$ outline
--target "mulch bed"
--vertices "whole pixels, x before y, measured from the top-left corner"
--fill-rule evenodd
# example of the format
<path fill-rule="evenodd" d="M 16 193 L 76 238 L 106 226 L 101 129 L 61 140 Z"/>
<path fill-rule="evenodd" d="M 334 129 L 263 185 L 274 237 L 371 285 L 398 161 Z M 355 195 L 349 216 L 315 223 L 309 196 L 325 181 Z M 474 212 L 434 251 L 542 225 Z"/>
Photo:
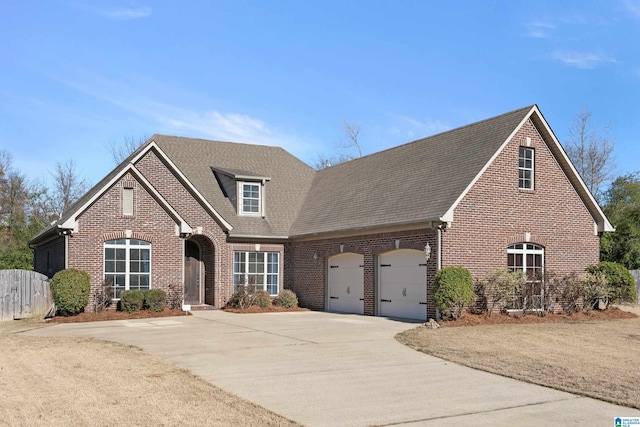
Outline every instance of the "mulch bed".
<path fill-rule="evenodd" d="M 76 315 L 67 317 L 61 316 L 57 316 L 47 321 L 51 323 L 65 323 L 88 322 L 102 321 L 121 320 L 141 319 L 163 317 L 180 316 L 191 315 L 191 313 L 185 312 L 179 309 L 166 309 L 161 312 L 156 312 L 149 310 L 141 310 L 130 313 L 113 309 L 105 310 L 99 313 L 87 312 L 80 313 Z M 310 311 L 309 309 L 297 307 L 291 308 L 285 308 L 277 306 L 264 307 L 253 306 L 247 309 L 223 308 L 224 311 L 232 313 L 258 313 Z"/>
<path fill-rule="evenodd" d="M 287 308 L 278 306 L 260 307 L 255 305 L 245 309 L 229 308 L 227 307 L 223 308 L 223 311 L 233 313 L 238 313 L 242 314 L 251 313 L 259 313 L 282 312 L 288 312 L 307 311 L 310 309 L 297 307 Z"/>
<path fill-rule="evenodd" d="M 461 318 L 454 320 L 447 320 L 440 322 L 440 326 L 444 327 L 475 326 L 501 324 L 522 324 L 572 322 L 577 322 L 599 320 L 613 320 L 637 318 L 638 315 L 620 309 L 616 307 L 611 307 L 604 311 L 594 310 L 590 312 L 581 312 L 570 314 L 549 314 L 545 316 L 540 316 L 535 313 L 529 313 L 525 316 L 512 314 L 502 314 L 496 313 L 491 316 L 484 314 L 474 314 L 465 312 Z"/>
<path fill-rule="evenodd" d="M 86 322 L 139 319 L 163 317 L 180 316 L 191 315 L 179 309 L 165 309 L 161 312 L 156 312 L 149 310 L 141 310 L 131 313 L 123 311 L 118 311 L 114 309 L 103 310 L 102 312 L 98 313 L 85 312 L 72 316 L 56 316 L 48 321 L 52 323 L 65 323 Z"/>

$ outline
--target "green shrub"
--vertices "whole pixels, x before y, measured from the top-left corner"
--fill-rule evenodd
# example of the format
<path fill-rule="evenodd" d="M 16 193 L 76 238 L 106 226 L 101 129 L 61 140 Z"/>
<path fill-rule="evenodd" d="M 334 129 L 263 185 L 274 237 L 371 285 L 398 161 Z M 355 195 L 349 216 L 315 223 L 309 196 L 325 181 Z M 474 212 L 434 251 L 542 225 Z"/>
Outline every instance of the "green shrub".
<path fill-rule="evenodd" d="M 88 304 L 91 285 L 88 273 L 75 269 L 66 269 L 56 273 L 51 280 L 51 289 L 54 302 L 60 315 L 65 316 L 69 316 L 77 314 L 83 311 Z"/>
<path fill-rule="evenodd" d="M 517 272 L 512 272 L 505 268 L 491 271 L 485 278 L 478 281 L 478 289 L 482 292 L 481 296 L 487 301 L 487 309 L 489 317 L 495 311 L 504 311 L 510 302 L 510 298 L 514 295 L 520 295 L 523 278 L 521 273 Z"/>
<path fill-rule="evenodd" d="M 263 308 L 268 307 L 272 305 L 272 300 L 270 295 L 267 291 L 263 290 L 259 290 L 255 292 L 255 297 L 253 303 L 253 304 Z"/>
<path fill-rule="evenodd" d="M 144 291 L 144 308 L 156 312 L 161 312 L 165 309 L 166 292 L 161 289 L 153 289 Z"/>
<path fill-rule="evenodd" d="M 635 282 L 630 272 L 621 264 L 613 262 L 604 261 L 597 264 L 588 266 L 586 270 L 590 273 L 594 273 L 599 272 L 605 276 L 609 285 L 609 296 L 611 301 L 616 303 L 627 302 L 636 303 L 636 291 Z"/>
<path fill-rule="evenodd" d="M 296 295 L 293 291 L 287 289 L 283 289 L 274 301 L 274 304 L 286 308 L 292 308 L 298 306 L 298 299 Z"/>
<path fill-rule="evenodd" d="M 136 290 L 121 291 L 120 310 L 130 313 L 143 309 L 145 297 L 144 291 Z"/>
<path fill-rule="evenodd" d="M 475 295 L 473 289 L 473 281 L 470 273 L 466 268 L 447 266 L 438 271 L 435 277 L 434 286 L 434 297 L 436 308 L 438 308 L 444 316 L 456 318 L 460 317 L 464 308 L 475 300 Z"/>

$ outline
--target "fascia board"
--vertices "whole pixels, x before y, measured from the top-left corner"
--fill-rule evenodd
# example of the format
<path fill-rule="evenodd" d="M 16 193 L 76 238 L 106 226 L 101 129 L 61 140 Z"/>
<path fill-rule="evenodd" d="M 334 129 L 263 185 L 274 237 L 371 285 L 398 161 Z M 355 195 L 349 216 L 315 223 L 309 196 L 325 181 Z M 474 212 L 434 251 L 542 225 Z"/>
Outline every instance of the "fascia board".
<path fill-rule="evenodd" d="M 501 153 L 517 132 L 528 120 L 536 107 L 534 105 L 529 112 L 515 128 L 509 136 L 505 140 L 498 149 L 478 173 L 465 189 L 458 197 L 447 211 L 442 217 L 445 222 L 451 223 L 453 220 L 453 214 L 455 209 L 489 167 Z"/>
<path fill-rule="evenodd" d="M 77 217 L 85 211 L 96 201 L 103 196 L 105 192 L 121 179 L 130 172 L 163 208 L 180 227 L 180 233 L 192 233 L 193 231 L 189 225 L 161 195 L 142 174 L 134 165 L 131 163 L 124 168 L 106 184 L 90 199 L 80 207 L 74 213 L 69 219 L 62 224 L 58 225 L 58 229 L 77 231 Z"/>
<path fill-rule="evenodd" d="M 553 144 L 554 154 L 562 159 L 562 166 L 568 168 L 571 175 L 577 181 L 580 188 L 578 192 L 585 203 L 593 208 L 599 217 L 597 218 L 598 230 L 600 232 L 613 232 L 615 229 L 610 222 L 591 193 L 578 172 L 554 134 L 544 117 L 535 105 L 533 109 L 537 115 L 546 133 Z"/>
<path fill-rule="evenodd" d="M 171 169 L 179 178 L 199 200 L 214 217 L 217 221 L 224 229 L 224 231 L 229 231 L 233 229 L 233 226 L 224 219 L 195 187 L 162 150 L 155 141 L 151 141 L 146 148 L 130 161 L 134 164 L 138 161 L 152 149 L 160 156 L 162 161 L 170 167 Z"/>

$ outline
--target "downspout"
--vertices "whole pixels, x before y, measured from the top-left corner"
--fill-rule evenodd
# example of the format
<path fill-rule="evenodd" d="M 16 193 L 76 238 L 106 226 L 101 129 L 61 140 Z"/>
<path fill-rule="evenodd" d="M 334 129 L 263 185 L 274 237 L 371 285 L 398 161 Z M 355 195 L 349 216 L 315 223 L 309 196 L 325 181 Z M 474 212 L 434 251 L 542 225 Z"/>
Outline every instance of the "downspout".
<path fill-rule="evenodd" d="M 442 229 L 441 227 L 437 227 L 437 260 L 436 271 L 437 271 L 441 270 L 442 264 Z"/>
<path fill-rule="evenodd" d="M 65 256 L 64 254 L 65 259 L 64 261 L 65 269 L 69 269 L 69 239 L 70 235 L 66 233 L 62 235 L 64 235 Z"/>

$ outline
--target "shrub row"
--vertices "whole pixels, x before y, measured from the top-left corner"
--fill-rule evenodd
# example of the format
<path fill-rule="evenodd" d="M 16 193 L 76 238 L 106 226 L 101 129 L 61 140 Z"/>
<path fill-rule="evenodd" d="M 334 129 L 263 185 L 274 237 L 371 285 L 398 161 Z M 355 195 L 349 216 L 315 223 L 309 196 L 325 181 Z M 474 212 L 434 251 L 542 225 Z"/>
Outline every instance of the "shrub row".
<path fill-rule="evenodd" d="M 611 302 L 619 303 L 636 301 L 636 291 L 634 279 L 626 268 L 620 264 L 609 262 L 602 262 L 587 267 L 586 271 L 581 275 L 574 274 L 558 279 L 548 272 L 540 283 L 541 295 L 537 312 L 542 315 L 560 308 L 566 314 L 582 310 L 606 309 Z M 490 314 L 497 311 L 504 312 L 512 301 L 512 296 L 521 296 L 523 283 L 521 273 L 511 272 L 506 269 L 493 270 L 484 278 L 477 281 L 474 287 L 469 271 L 462 267 L 443 267 L 436 275 L 434 281 L 434 299 L 436 307 L 445 318 L 456 318 L 461 316 L 465 307 Z"/>
<path fill-rule="evenodd" d="M 120 310 L 130 313 L 140 310 L 145 309 L 157 312 L 161 312 L 165 309 L 166 292 L 160 289 L 152 289 L 148 290 L 130 290 L 121 292 L 120 306 Z"/>
<path fill-rule="evenodd" d="M 280 306 L 286 308 L 298 307 L 298 300 L 296 295 L 293 291 L 286 289 L 282 290 L 273 300 L 268 292 L 264 290 L 256 290 L 254 286 L 239 286 L 237 291 L 231 297 L 226 304 L 226 307 L 232 308 L 245 309 L 255 305 L 264 308 L 273 305 Z"/>

